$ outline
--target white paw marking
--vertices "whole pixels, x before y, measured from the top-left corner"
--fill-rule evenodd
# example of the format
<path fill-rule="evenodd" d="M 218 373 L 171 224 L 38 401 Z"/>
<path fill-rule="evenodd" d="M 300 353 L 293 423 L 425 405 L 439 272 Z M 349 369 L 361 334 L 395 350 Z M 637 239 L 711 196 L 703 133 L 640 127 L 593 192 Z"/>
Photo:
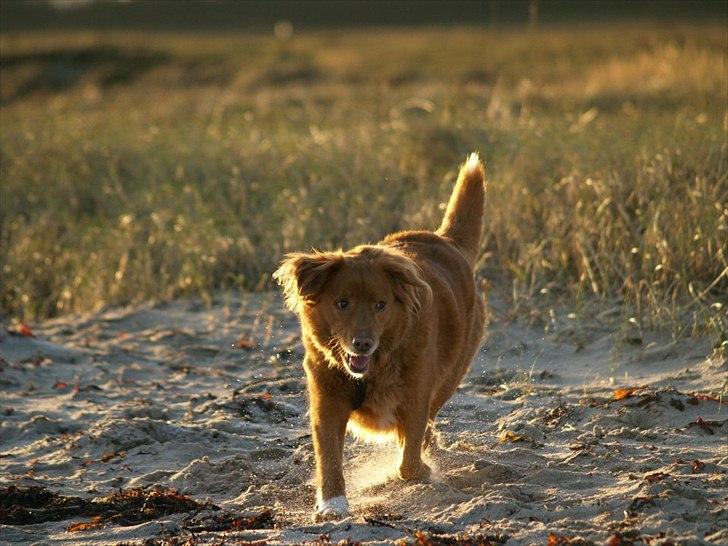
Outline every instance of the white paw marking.
<path fill-rule="evenodd" d="M 348 502 L 346 497 L 342 495 L 323 500 L 319 500 L 316 507 L 316 511 L 318 515 L 344 515 L 348 514 L 349 508 Z"/>

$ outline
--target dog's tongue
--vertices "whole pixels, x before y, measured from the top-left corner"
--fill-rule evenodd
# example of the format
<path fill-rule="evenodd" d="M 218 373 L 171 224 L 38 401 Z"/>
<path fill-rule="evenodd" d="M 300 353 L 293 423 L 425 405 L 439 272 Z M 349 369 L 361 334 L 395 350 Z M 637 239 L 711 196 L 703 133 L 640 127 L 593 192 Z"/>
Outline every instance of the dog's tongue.
<path fill-rule="evenodd" d="M 372 356 L 366 355 L 348 355 L 348 363 L 352 371 L 358 373 L 362 373 L 366 371 Z"/>

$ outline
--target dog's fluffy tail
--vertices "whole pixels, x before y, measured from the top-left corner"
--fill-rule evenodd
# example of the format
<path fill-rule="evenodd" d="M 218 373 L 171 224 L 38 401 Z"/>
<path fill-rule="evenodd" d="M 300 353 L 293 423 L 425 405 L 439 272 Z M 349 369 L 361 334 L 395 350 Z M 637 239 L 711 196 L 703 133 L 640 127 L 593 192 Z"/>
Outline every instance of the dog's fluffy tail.
<path fill-rule="evenodd" d="M 447 206 L 443 220 L 436 233 L 444 237 L 450 238 L 464 254 L 471 265 L 475 262 L 480 248 L 485 194 L 485 171 L 477 153 L 471 153 L 460 169 L 457 181 Z"/>

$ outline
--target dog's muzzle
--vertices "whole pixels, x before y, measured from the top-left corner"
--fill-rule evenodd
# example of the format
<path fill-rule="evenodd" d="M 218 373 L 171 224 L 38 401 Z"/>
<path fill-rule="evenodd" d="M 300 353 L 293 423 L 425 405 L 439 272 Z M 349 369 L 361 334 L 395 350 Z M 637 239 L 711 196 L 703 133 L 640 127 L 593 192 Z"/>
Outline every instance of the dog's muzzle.
<path fill-rule="evenodd" d="M 368 370 L 370 363 L 372 359 L 372 355 L 356 355 L 348 354 L 346 359 L 348 367 L 353 373 L 358 374 L 364 374 Z"/>

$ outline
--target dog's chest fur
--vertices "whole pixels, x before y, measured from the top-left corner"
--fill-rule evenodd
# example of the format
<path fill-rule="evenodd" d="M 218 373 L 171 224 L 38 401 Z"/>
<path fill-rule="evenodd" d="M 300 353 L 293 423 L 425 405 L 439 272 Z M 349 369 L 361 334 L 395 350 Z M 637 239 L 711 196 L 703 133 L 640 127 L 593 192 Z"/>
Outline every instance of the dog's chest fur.
<path fill-rule="evenodd" d="M 400 373 L 398 363 L 391 361 L 379 364 L 366 379 L 366 393 L 363 403 L 360 408 L 353 412 L 348 423 L 348 429 L 357 437 L 365 440 L 382 441 L 388 439 L 397 432 L 398 424 L 397 411 L 401 403 L 404 390 L 404 383 Z"/>

